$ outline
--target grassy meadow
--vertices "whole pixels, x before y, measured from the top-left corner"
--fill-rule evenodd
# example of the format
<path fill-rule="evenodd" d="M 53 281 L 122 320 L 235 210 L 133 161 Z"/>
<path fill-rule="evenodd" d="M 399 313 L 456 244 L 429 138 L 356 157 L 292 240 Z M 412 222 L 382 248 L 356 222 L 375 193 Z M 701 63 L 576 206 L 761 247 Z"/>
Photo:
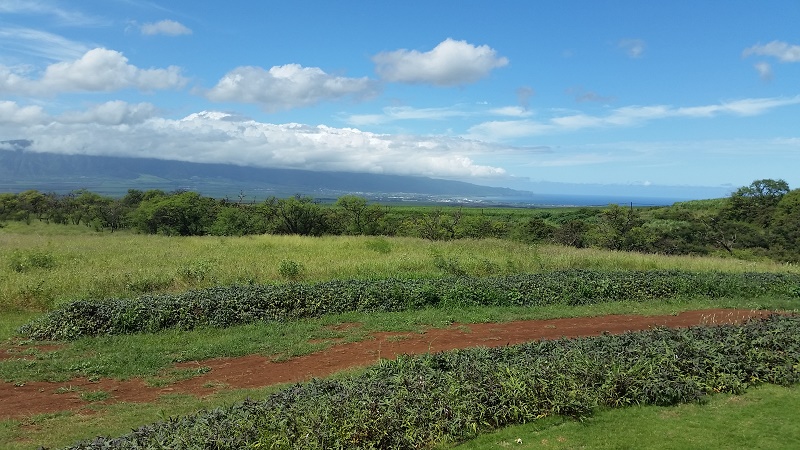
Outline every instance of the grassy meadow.
<path fill-rule="evenodd" d="M 271 235 L 236 237 L 172 237 L 125 232 L 97 233 L 84 226 L 47 225 L 35 222 L 29 225 L 11 221 L 0 233 L 0 311 L 45 311 L 67 301 L 96 298 L 131 297 L 153 292 L 177 292 L 216 285 L 280 282 L 292 279 L 310 281 L 338 279 L 413 278 L 442 276 L 455 269 L 474 276 L 545 272 L 564 269 L 639 270 L 674 269 L 693 271 L 800 273 L 800 267 L 766 261 L 745 261 L 736 259 L 683 256 L 665 256 L 546 245 L 526 245 L 507 240 L 487 239 L 482 240 L 430 241 L 420 239 L 347 236 L 308 237 Z"/>
<path fill-rule="evenodd" d="M 205 328 L 189 331 L 169 330 L 153 334 L 89 337 L 66 343 L 53 350 L 40 350 L 16 334 L 17 328 L 44 312 L 76 299 L 133 298 L 146 293 L 178 292 L 218 285 L 345 279 L 427 278 L 460 273 L 477 276 L 537 273 L 567 269 L 618 270 L 678 270 L 700 272 L 763 272 L 800 274 L 800 267 L 766 261 L 747 261 L 725 258 L 650 255 L 545 245 L 528 245 L 496 239 L 436 242 L 419 239 L 345 236 L 307 237 L 270 235 L 237 237 L 171 237 L 124 232 L 98 233 L 84 226 L 9 223 L 0 230 L 0 338 L 8 349 L 36 359 L 7 359 L 0 362 L 0 378 L 8 382 L 67 381 L 75 377 L 129 378 L 138 376 L 153 383 L 168 382 L 168 368 L 176 362 L 254 353 L 287 359 L 324 348 L 332 338 L 355 342 L 377 331 L 415 331 L 452 324 L 628 313 L 647 314 L 673 314 L 683 310 L 723 307 L 798 311 L 797 299 L 772 297 L 710 299 L 699 297 L 673 299 L 659 303 L 617 302 L 596 305 L 552 306 L 538 308 L 486 307 L 439 309 L 373 314 L 348 313 L 285 323 L 256 323 L 224 329 Z M 584 423 L 554 418 L 501 431 L 464 444 L 465 448 L 736 448 L 737 442 L 722 440 L 700 440 L 700 436 L 750 417 L 740 448 L 777 448 L 788 440 L 775 439 L 775 418 L 792 415 L 798 401 L 798 389 L 766 386 L 741 395 L 715 397 L 706 405 L 684 405 L 670 408 L 640 407 L 601 412 Z M 58 413 L 0 422 L 0 448 L 17 449 L 63 446 L 101 434 L 116 435 L 144 424 L 204 408 L 212 408 L 275 391 L 271 389 L 224 391 L 202 399 L 185 396 L 165 397 L 150 405 L 104 404 L 101 397 L 84 399 L 94 413 Z M 776 432 L 788 439 L 800 435 L 800 427 L 783 422 Z M 646 438 L 664 432 L 676 436 L 672 443 Z M 359 327 L 333 331 L 331 325 L 359 322 Z M 760 433 L 772 433 L 770 440 L 760 439 Z M 651 433 L 620 431 L 636 429 Z"/>

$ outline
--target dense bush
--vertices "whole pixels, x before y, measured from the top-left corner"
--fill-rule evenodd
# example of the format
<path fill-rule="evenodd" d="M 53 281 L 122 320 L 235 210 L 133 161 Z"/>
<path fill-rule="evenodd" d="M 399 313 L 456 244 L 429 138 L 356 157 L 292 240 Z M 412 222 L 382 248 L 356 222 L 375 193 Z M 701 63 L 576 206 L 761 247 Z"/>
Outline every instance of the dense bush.
<path fill-rule="evenodd" d="M 764 258 L 793 263 L 800 261 L 800 248 L 797 223 L 800 216 L 800 189 L 791 190 L 784 180 L 762 179 L 740 188 L 725 198 L 684 202 L 662 207 L 623 207 L 614 203 L 602 208 L 595 207 L 547 209 L 534 208 L 439 206 L 382 206 L 355 195 L 343 195 L 333 204 L 324 204 L 308 196 L 300 195 L 279 199 L 271 196 L 260 203 L 246 201 L 243 191 L 237 201 L 204 197 L 198 193 L 180 190 L 170 193 L 158 190 L 140 191 L 132 189 L 120 200 L 81 190 L 62 195 L 31 190 L 16 194 L 0 194 L 0 220 L 17 220 L 29 223 L 34 219 L 57 224 L 84 224 L 98 231 L 130 228 L 145 233 L 172 235 L 206 235 L 235 236 L 262 234 L 409 236 L 437 240 L 497 238 L 529 243 L 548 242 L 577 247 L 591 247 L 648 253 L 706 255 L 720 252 L 741 259 Z"/>
<path fill-rule="evenodd" d="M 537 306 L 555 304 L 575 305 L 624 300 L 647 301 L 684 296 L 731 297 L 769 295 L 800 296 L 800 274 L 739 273 L 696 273 L 672 271 L 636 271 L 610 272 L 575 270 L 499 277 L 452 277 L 429 279 L 344 280 L 315 283 L 292 282 L 283 284 L 222 286 L 176 294 L 146 295 L 133 299 L 84 300 L 70 303 L 22 327 L 20 332 L 36 339 L 51 340 L 74 339 L 82 336 L 150 332 L 171 328 L 190 329 L 201 326 L 223 327 L 259 321 L 280 321 L 353 311 L 396 311 L 428 307 L 495 306 Z"/>
<path fill-rule="evenodd" d="M 315 380 L 288 388 L 259 401 L 253 400 L 145 426 L 116 439 L 102 437 L 76 444 L 72 449 L 136 449 L 191 448 L 220 449 L 258 448 L 357 449 L 375 448 L 390 449 L 429 448 L 443 442 L 459 442 L 499 427 L 528 422 L 554 415 L 583 418 L 600 408 L 639 404 L 668 405 L 702 400 L 707 394 L 720 392 L 739 393 L 751 385 L 765 383 L 789 385 L 800 381 L 800 315 L 753 320 L 741 325 L 706 326 L 679 330 L 662 329 L 581 339 L 544 341 L 492 349 L 479 348 L 418 356 L 402 356 L 393 361 L 382 361 L 363 374 L 335 380 Z"/>

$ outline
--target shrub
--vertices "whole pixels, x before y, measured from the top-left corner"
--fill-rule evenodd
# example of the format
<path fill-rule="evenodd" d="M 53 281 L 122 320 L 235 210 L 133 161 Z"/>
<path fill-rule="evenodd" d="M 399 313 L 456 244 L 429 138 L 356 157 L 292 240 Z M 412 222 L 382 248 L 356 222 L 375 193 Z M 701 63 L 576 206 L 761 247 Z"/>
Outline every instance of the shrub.
<path fill-rule="evenodd" d="M 286 388 L 260 400 L 249 400 L 229 406 L 146 425 L 118 438 L 101 437 L 76 444 L 70 449 L 145 448 L 202 448 L 225 449 L 254 448 L 431 448 L 443 443 L 460 442 L 500 427 L 534 421 L 542 417 L 558 415 L 579 418 L 590 416 L 596 409 L 632 405 L 672 405 L 703 400 L 706 395 L 719 392 L 740 393 L 752 384 L 769 383 L 788 385 L 800 382 L 800 316 L 774 316 L 737 325 L 705 326 L 674 330 L 662 328 L 641 332 L 576 339 L 550 340 L 490 349 L 480 348 L 383 360 L 362 374 L 327 380 L 314 380 Z"/>
<path fill-rule="evenodd" d="M 252 284 L 215 287 L 176 294 L 144 295 L 134 299 L 83 300 L 70 303 L 45 315 L 22 327 L 19 331 L 35 339 L 58 340 L 93 335 L 153 332 L 169 328 L 190 329 L 201 326 L 224 327 L 258 321 L 281 321 L 354 311 L 396 311 L 444 305 L 450 307 L 479 306 L 527 306 L 592 304 L 624 300 L 645 302 L 678 297 L 754 297 L 766 295 L 800 296 L 800 274 L 740 273 L 696 273 L 669 271 L 639 272 L 635 271 L 611 272 L 573 270 L 569 271 L 490 277 L 450 277 L 426 279 L 338 280 L 312 284 L 297 282 L 269 285 Z M 285 266 L 293 275 L 296 263 L 289 261 Z"/>
<path fill-rule="evenodd" d="M 11 255 L 9 263 L 9 267 L 16 272 L 26 272 L 35 269 L 50 269 L 56 267 L 56 260 L 52 253 L 41 250 L 27 250 L 29 251 L 16 250 Z"/>
<path fill-rule="evenodd" d="M 279 274 L 285 279 L 292 280 L 296 280 L 300 278 L 305 268 L 302 263 L 291 260 L 284 259 L 280 261 L 278 269 Z"/>

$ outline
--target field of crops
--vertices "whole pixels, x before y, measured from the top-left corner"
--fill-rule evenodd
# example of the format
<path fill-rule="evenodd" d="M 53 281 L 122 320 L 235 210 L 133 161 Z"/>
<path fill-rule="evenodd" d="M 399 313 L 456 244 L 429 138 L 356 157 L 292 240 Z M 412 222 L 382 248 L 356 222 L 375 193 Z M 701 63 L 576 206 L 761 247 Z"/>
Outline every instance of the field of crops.
<path fill-rule="evenodd" d="M 31 225 L 26 228 L 11 226 L 0 229 L 0 307 L 4 357 L 0 359 L 0 375 L 8 388 L 58 379 L 65 395 L 77 394 L 86 407 L 76 410 L 0 419 L 0 445 L 4 448 L 72 447 L 68 448 L 439 448 L 453 446 L 509 425 L 558 426 L 554 419 L 587 421 L 614 408 L 700 404 L 719 394 L 747 395 L 749 389 L 764 384 L 794 387 L 800 379 L 800 317 L 795 315 L 800 297 L 800 271 L 796 266 L 729 259 L 674 257 L 514 243 L 489 239 L 434 242 L 414 238 L 257 236 L 243 237 L 172 237 L 90 232 L 80 227 Z M 462 323 L 615 313 L 659 314 L 718 307 L 779 310 L 784 314 L 728 325 L 711 324 L 678 330 L 660 328 L 617 335 L 544 341 L 494 348 L 478 348 L 376 360 L 375 365 L 333 377 L 262 389 L 232 390 L 221 387 L 205 399 L 163 396 L 149 405 L 114 403 L 114 392 L 69 389 L 69 380 L 158 379 L 162 386 L 207 373 L 201 370 L 165 377 L 176 363 L 253 354 L 276 355 L 289 359 L 348 341 L 370 339 L 373 332 L 399 330 L 422 334 L 426 328 Z M 348 331 L 347 324 L 360 324 L 359 331 Z M 787 399 L 785 414 L 796 406 Z"/>

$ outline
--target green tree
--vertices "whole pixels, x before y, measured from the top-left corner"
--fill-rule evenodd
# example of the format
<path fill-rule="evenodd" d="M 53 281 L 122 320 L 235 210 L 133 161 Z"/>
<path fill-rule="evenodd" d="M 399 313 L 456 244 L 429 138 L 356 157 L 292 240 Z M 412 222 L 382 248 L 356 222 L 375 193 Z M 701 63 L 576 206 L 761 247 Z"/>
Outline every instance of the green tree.
<path fill-rule="evenodd" d="M 266 232 L 266 225 L 265 218 L 258 209 L 248 205 L 230 204 L 227 206 L 221 207 L 210 229 L 210 234 L 224 236 L 239 236 L 257 234 L 261 234 Z"/>
<path fill-rule="evenodd" d="M 770 238 L 770 253 L 778 259 L 791 262 L 800 262 L 800 189 L 796 189 L 787 193 L 776 206 L 769 230 Z"/>
<path fill-rule="evenodd" d="M 346 195 L 337 199 L 335 206 L 338 207 L 342 218 L 342 228 L 345 233 L 358 235 L 369 234 L 376 234 L 379 229 L 379 223 L 384 214 L 384 212 L 380 205 L 374 204 L 370 205 L 365 198 L 353 195 Z"/>
<path fill-rule="evenodd" d="M 578 248 L 582 248 L 586 246 L 586 235 L 589 229 L 589 225 L 583 220 L 573 219 L 562 224 L 553 231 L 553 238 L 554 242 L 564 245 Z"/>
<path fill-rule="evenodd" d="M 17 195 L 21 219 L 29 223 L 35 218 L 41 220 L 42 216 L 45 212 L 48 201 L 47 197 L 42 193 L 37 190 L 28 190 Z"/>
<path fill-rule="evenodd" d="M 513 237 L 524 242 L 538 242 L 547 241 L 552 239 L 557 228 L 556 226 L 550 224 L 540 217 L 534 216 L 523 222 L 515 227 L 513 233 Z"/>
<path fill-rule="evenodd" d="M 608 208 L 604 209 L 598 217 L 596 226 L 592 230 L 591 237 L 595 245 L 614 250 L 637 250 L 641 251 L 647 249 L 647 231 L 640 229 L 644 223 L 638 210 L 632 208 L 624 208 L 616 204 L 612 204 Z"/>
<path fill-rule="evenodd" d="M 298 195 L 292 197 L 278 200 L 276 204 L 275 215 L 276 213 L 276 232 L 283 234 L 291 234 L 320 236 L 328 231 L 328 221 L 326 216 L 321 207 L 311 197 Z"/>
<path fill-rule="evenodd" d="M 153 234 L 178 235 L 186 236 L 208 234 L 211 225 L 216 219 L 217 209 L 216 200 L 204 197 L 194 192 L 181 192 L 165 196 L 155 195 L 143 200 L 132 214 L 132 222 L 137 229 L 143 232 Z"/>
<path fill-rule="evenodd" d="M 448 240 L 455 239 L 457 234 L 457 228 L 463 217 L 463 213 L 461 208 L 450 213 L 445 212 L 440 208 L 434 208 L 421 213 L 417 211 L 412 220 L 412 226 L 416 235 L 429 240 Z"/>
<path fill-rule="evenodd" d="M 765 228 L 768 227 L 775 208 L 783 196 L 789 192 L 789 185 L 785 180 L 762 179 L 753 182 L 748 186 L 741 187 L 731 194 L 727 207 L 722 212 L 721 219 L 727 221 L 741 221 L 755 224 Z"/>

